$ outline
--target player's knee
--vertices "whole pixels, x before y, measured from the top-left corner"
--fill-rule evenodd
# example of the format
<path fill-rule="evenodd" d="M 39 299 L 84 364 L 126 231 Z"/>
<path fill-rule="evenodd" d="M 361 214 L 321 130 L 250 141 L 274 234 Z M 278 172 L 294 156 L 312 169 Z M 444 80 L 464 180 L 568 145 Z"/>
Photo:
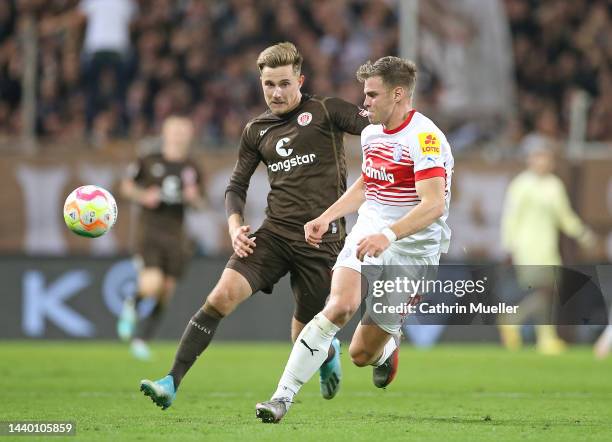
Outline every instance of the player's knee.
<path fill-rule="evenodd" d="M 213 309 L 222 317 L 227 316 L 242 302 L 243 298 L 235 289 L 230 286 L 223 284 L 218 284 L 205 301 L 205 312 L 207 308 Z"/>
<path fill-rule="evenodd" d="M 142 296 L 149 297 L 156 297 L 162 294 L 163 290 L 163 276 L 161 272 L 157 269 L 152 269 L 150 270 L 144 270 L 141 274 L 139 278 L 139 290 Z"/>
<path fill-rule="evenodd" d="M 349 302 L 342 302 L 338 299 L 331 299 L 326 306 L 324 310 L 325 316 L 331 320 L 335 324 L 339 326 L 344 326 L 352 317 L 359 307 L 359 303 Z"/>
<path fill-rule="evenodd" d="M 355 306 L 351 304 L 343 304 L 337 303 L 335 304 L 328 304 L 323 311 L 325 316 L 333 323 L 340 327 L 344 326 L 353 316 L 357 310 L 359 306 Z"/>
<path fill-rule="evenodd" d="M 371 364 L 371 362 L 373 355 L 369 352 L 362 348 L 355 346 L 351 345 L 349 348 L 349 352 L 351 360 L 353 364 L 359 367 L 364 367 Z"/>
<path fill-rule="evenodd" d="M 167 304 L 170 300 L 174 294 L 176 285 L 174 278 L 168 277 L 164 279 L 163 288 L 161 293 L 160 300 L 162 303 Z"/>

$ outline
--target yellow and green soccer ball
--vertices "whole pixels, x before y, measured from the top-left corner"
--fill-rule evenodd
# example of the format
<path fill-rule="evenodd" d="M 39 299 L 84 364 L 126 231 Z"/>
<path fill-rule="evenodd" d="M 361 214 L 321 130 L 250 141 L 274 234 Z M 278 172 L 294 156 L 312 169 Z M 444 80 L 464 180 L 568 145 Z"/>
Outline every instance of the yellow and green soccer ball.
<path fill-rule="evenodd" d="M 103 235 L 115 224 L 117 217 L 117 206 L 114 198 L 110 192 L 98 186 L 90 185 L 86 185 L 77 188 L 69 194 L 65 202 L 63 211 L 65 223 L 71 231 L 81 236 L 90 237 L 94 238 Z"/>

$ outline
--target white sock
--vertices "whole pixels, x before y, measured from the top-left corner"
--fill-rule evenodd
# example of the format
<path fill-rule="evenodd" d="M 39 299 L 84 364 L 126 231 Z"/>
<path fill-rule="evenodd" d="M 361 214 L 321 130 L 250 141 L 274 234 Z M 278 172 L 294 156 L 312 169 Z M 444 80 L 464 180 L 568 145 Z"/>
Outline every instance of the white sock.
<path fill-rule="evenodd" d="M 381 356 L 377 361 L 372 364 L 373 366 L 377 367 L 381 365 L 390 357 L 393 352 L 397 347 L 397 344 L 395 339 L 392 335 L 385 345 L 383 349 L 383 352 Z"/>
<path fill-rule="evenodd" d="M 305 383 L 313 376 L 328 356 L 328 350 L 335 335 L 340 328 L 334 324 L 321 313 L 319 313 L 307 324 L 298 336 L 296 340 L 282 376 L 280 380 L 276 392 L 272 395 L 272 399 L 279 398 L 288 398 L 291 402 L 302 386 Z"/>

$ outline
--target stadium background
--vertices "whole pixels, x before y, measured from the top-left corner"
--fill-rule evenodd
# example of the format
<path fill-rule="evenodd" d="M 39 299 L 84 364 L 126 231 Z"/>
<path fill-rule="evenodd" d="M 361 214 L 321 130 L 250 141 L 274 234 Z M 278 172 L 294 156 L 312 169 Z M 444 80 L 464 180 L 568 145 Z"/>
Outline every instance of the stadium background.
<path fill-rule="evenodd" d="M 574 208 L 599 237 L 596 248 L 582 252 L 572 240 L 561 239 L 566 263 L 607 263 L 612 257 L 612 140 L 611 22 L 609 2 L 548 0 L 366 1 L 358 0 L 324 1 L 193 0 L 109 1 L 105 10 L 89 17 L 76 0 L 13 0 L 0 2 L 0 189 L 0 263 L 1 291 L 0 338 L 85 337 L 114 338 L 114 320 L 121 298 L 134 289 L 134 274 L 128 258 L 138 226 L 137 209 L 119 198 L 117 187 L 128 162 L 141 153 L 159 148 L 158 131 L 165 116 L 176 111 L 189 113 L 197 127 L 195 155 L 205 173 L 210 208 L 188 214 L 188 227 L 198 246 L 198 255 L 179 290 L 160 336 L 178 338 L 185 320 L 214 283 L 230 250 L 223 206 L 224 189 L 235 160 L 238 140 L 246 120 L 265 109 L 254 61 L 263 46 L 291 39 L 304 54 L 305 91 L 338 96 L 355 103 L 362 102 L 361 88 L 353 73 L 363 61 L 392 53 L 417 59 L 420 72 L 415 106 L 438 123 L 453 145 L 456 162 L 451 213 L 452 245 L 446 263 L 493 263 L 505 259 L 500 243 L 500 219 L 505 190 L 511 178 L 523 167 L 525 151 L 540 142 L 554 146 L 560 157 L 558 172 L 566 184 Z M 93 241 L 73 236 L 63 225 L 59 210 L 68 191 L 85 182 L 105 186 L 118 197 L 119 221 L 111 233 Z M 285 339 L 292 301 L 286 280 L 270 298 L 259 294 L 228 320 L 218 336 L 228 339 Z M 254 175 L 249 192 L 246 219 L 254 226 L 262 221 L 268 180 L 262 166 Z M 442 339 L 495 340 L 496 330 L 490 327 L 446 332 Z M 360 151 L 357 138 L 350 138 L 347 145 L 351 182 L 359 172 Z M 569 332 L 570 339 L 590 340 L 596 331 L 584 333 Z M 107 23 L 107 32 L 96 34 L 94 23 Z"/>
<path fill-rule="evenodd" d="M 334 401 L 321 401 L 316 379 L 304 386 L 290 413 L 280 425 L 267 426 L 254 419 L 253 405 L 269 396 L 289 353 L 289 324 L 293 303 L 287 280 L 282 280 L 272 296 L 256 295 L 221 324 L 214 342 L 183 382 L 177 399 L 163 414 L 136 391 L 140 379 L 165 375 L 185 323 L 216 281 L 230 251 L 223 205 L 223 192 L 236 157 L 236 147 L 244 122 L 264 109 L 254 61 L 260 49 L 277 41 L 293 40 L 305 56 L 306 90 L 361 103 L 362 92 L 352 73 L 363 61 L 394 53 L 416 59 L 420 72 L 415 106 L 438 123 L 452 143 L 456 162 L 450 218 L 454 238 L 446 263 L 496 264 L 507 259 L 500 245 L 500 221 L 503 199 L 510 179 L 523 168 L 526 150 L 542 142 L 554 146 L 561 161 L 558 168 L 576 211 L 597 234 L 596 247 L 584 251 L 565 237 L 561 242 L 565 263 L 598 264 L 612 275 L 612 159 L 611 2 L 602 0 L 92 0 L 106 8 L 86 18 L 77 11 L 91 0 L 0 0 L 0 305 L 0 436 L 6 435 L 7 421 L 70 420 L 77 426 L 76 440 L 223 440 L 467 440 L 610 440 L 611 360 L 595 361 L 590 345 L 603 326 L 559 326 L 559 333 L 572 344 L 562 356 L 543 356 L 531 346 L 511 353 L 499 345 L 495 326 L 447 326 L 438 345 L 426 350 L 402 344 L 399 375 L 386 391 L 373 388 L 370 370 L 353 367 L 344 345 L 342 388 Z M 122 298 L 135 290 L 135 270 L 129 256 L 138 227 L 136 209 L 120 198 L 118 185 L 127 164 L 139 154 L 159 148 L 158 128 L 166 115 L 177 110 L 191 115 L 198 131 L 194 154 L 205 172 L 210 209 L 188 215 L 188 226 L 199 250 L 172 303 L 149 362 L 136 361 L 114 333 Z M 94 241 L 68 233 L 59 214 L 64 198 L 75 186 L 86 183 L 104 185 L 118 197 L 119 222 L 110 233 Z M 252 178 L 246 218 L 255 226 L 262 220 L 267 183 L 263 167 Z M 347 144 L 351 181 L 359 174 L 359 141 L 351 137 Z M 602 282 L 609 308 L 612 300 L 612 281 Z M 350 326 L 340 337 L 347 345 Z"/>

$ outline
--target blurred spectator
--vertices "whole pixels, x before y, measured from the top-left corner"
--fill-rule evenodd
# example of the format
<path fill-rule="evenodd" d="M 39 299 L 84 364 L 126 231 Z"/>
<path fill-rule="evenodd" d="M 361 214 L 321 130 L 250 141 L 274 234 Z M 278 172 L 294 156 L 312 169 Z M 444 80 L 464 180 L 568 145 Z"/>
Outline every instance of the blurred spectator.
<path fill-rule="evenodd" d="M 130 25 L 137 12 L 136 4 L 131 0 L 82 0 L 79 6 L 80 11 L 86 19 L 86 28 L 82 51 L 87 100 L 87 124 L 90 129 L 99 112 L 111 112 L 121 121 L 124 117 L 124 105 L 126 86 L 129 78 L 127 72 L 130 53 Z M 98 126 L 106 123 L 96 122 Z M 104 116 L 105 121 L 109 118 Z"/>
<path fill-rule="evenodd" d="M 419 20 L 421 28 L 419 34 L 420 60 L 427 70 L 433 73 L 440 83 L 438 94 L 438 112 L 448 124 L 459 126 L 467 121 L 505 117 L 512 113 L 515 99 L 512 77 L 513 70 L 512 59 L 509 54 L 512 42 L 502 1 L 456 0 L 450 3 L 440 0 L 419 1 Z M 461 148 L 455 142 L 453 149 Z"/>

